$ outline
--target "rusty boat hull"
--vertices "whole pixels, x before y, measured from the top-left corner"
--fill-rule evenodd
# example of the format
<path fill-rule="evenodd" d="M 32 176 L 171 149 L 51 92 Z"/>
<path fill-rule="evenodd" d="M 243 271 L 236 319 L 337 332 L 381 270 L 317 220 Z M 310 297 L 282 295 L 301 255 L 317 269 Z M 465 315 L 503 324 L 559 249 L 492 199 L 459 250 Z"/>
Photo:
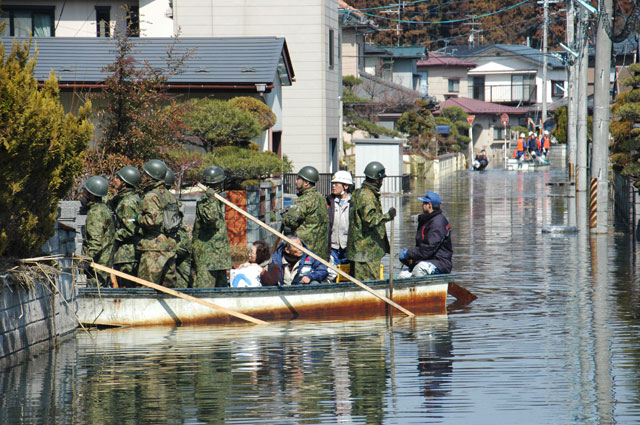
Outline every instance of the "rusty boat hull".
<path fill-rule="evenodd" d="M 251 288 L 194 288 L 177 290 L 216 305 L 264 320 L 319 319 L 370 317 L 385 314 L 389 308 L 385 302 L 350 282 L 325 284 Z M 78 293 L 78 320 L 85 325 L 100 326 L 146 326 L 226 323 L 239 320 L 220 311 L 194 302 L 155 291 L 149 288 L 79 288 Z M 394 279 L 392 300 L 415 313 L 426 314 L 446 314 L 448 286 L 454 279 L 454 275 L 436 275 L 422 278 L 406 279 Z M 365 282 L 374 291 L 389 297 L 389 283 L 385 280 Z M 394 314 L 403 314 L 396 310 Z"/>

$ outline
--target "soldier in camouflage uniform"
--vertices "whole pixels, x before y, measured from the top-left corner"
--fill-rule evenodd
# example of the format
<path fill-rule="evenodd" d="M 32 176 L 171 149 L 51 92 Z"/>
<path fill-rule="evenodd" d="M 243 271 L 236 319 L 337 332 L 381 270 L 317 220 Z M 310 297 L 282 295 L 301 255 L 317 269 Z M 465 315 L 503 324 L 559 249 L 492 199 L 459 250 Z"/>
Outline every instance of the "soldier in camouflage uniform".
<path fill-rule="evenodd" d="M 383 214 L 380 199 L 380 189 L 383 180 L 386 176 L 384 166 L 380 163 L 375 161 L 368 164 L 365 168 L 365 181 L 360 188 L 355 191 L 351 198 L 350 219 L 346 254 L 351 263 L 351 275 L 358 280 L 379 280 L 379 273 L 380 261 L 385 254 L 389 252 L 389 243 L 386 232 L 385 223 L 392 220 L 396 214 L 395 208 L 390 208 L 387 214 Z"/>
<path fill-rule="evenodd" d="M 176 287 L 183 288 L 192 287 L 192 278 L 191 274 L 192 270 L 192 265 L 191 258 L 193 253 L 190 235 L 183 224 L 176 233 L 175 238 L 177 243 L 176 258 Z M 169 191 L 175 184 L 175 173 L 169 168 L 165 177 L 165 186 Z"/>
<path fill-rule="evenodd" d="M 136 222 L 136 217 L 141 213 L 141 201 L 140 197 L 136 191 L 137 186 L 140 184 L 141 178 L 139 171 L 133 166 L 125 166 L 116 172 L 114 180 L 115 188 L 119 191 L 113 201 L 115 206 L 116 226 L 115 238 L 116 244 L 114 258 L 114 268 L 118 270 L 133 276 L 137 275 L 139 259 L 138 255 L 136 251 L 136 246 L 140 240 L 141 232 Z M 133 287 L 136 285 L 124 278 L 118 278 L 119 286 L 126 287 Z"/>
<path fill-rule="evenodd" d="M 82 201 L 83 207 L 88 208 L 82 248 L 82 254 L 91 258 L 93 262 L 109 267 L 113 265 L 114 243 L 114 237 L 115 231 L 112 211 L 103 201 L 108 191 L 108 183 L 105 178 L 98 176 L 93 176 L 84 183 L 85 195 Z M 96 286 L 111 286 L 110 274 L 100 271 L 95 271 L 86 264 L 85 268 L 88 278 L 88 284 Z"/>
<path fill-rule="evenodd" d="M 283 223 L 287 227 L 301 239 L 308 248 L 323 259 L 328 261 L 329 257 L 328 246 L 328 235 L 329 219 L 327 205 L 325 198 L 318 192 L 315 186 L 319 178 L 319 173 L 314 167 L 306 166 L 301 169 L 298 173 L 296 183 L 298 190 L 298 198 L 294 201 L 294 205 L 286 212 L 283 218 Z"/>
<path fill-rule="evenodd" d="M 193 230 L 193 263 L 195 271 L 194 287 L 211 287 L 213 283 L 217 287 L 228 287 L 227 271 L 231 268 L 231 256 L 226 224 L 224 206 L 219 200 L 215 198 L 215 194 L 222 191 L 226 177 L 224 171 L 219 166 L 211 166 L 206 168 L 203 174 L 203 184 L 208 186 L 204 196 L 198 200 L 196 208 L 196 217 Z"/>
<path fill-rule="evenodd" d="M 176 242 L 174 238 L 163 233 L 164 209 L 166 204 L 174 201 L 173 196 L 167 191 L 164 180 L 167 168 L 163 161 L 155 159 L 147 162 L 143 167 L 143 186 L 145 194 L 142 200 L 141 212 L 138 217 L 137 221 L 142 230 L 143 235 L 136 249 L 140 252 L 140 261 L 138 271 L 138 277 L 151 282 L 168 287 L 173 287 L 175 283 L 175 270 Z"/>

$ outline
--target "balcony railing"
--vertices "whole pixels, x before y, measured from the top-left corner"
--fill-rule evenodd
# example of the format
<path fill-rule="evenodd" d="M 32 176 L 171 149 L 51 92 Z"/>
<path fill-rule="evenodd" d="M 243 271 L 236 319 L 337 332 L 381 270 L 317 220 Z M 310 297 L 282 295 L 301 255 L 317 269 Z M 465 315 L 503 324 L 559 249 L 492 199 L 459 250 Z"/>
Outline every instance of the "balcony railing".
<path fill-rule="evenodd" d="M 534 84 L 507 84 L 503 85 L 491 85 L 477 86 L 469 85 L 469 97 L 487 102 L 496 103 L 525 103 L 529 104 L 537 102 L 537 86 Z"/>

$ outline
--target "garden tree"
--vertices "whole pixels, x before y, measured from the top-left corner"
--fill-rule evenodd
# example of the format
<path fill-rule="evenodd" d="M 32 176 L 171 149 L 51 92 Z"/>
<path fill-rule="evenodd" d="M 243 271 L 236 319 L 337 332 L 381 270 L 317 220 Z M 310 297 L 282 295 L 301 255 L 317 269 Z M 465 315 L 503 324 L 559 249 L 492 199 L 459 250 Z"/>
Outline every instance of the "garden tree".
<path fill-rule="evenodd" d="M 94 96 L 101 135 L 96 144 L 96 150 L 89 152 L 89 168 L 95 173 L 111 174 L 115 169 L 130 163 L 139 165 L 153 158 L 160 157 L 163 151 L 177 144 L 182 130 L 182 118 L 185 106 L 167 93 L 167 83 L 169 76 L 179 73 L 183 65 L 193 52 L 189 50 L 181 53 L 176 53 L 175 39 L 173 45 L 168 48 L 166 66 L 161 69 L 154 68 L 147 63 L 140 64 L 134 57 L 135 44 L 125 32 L 115 30 L 116 54 L 115 61 L 102 70 L 109 74 L 105 81 L 105 88 Z"/>
<path fill-rule="evenodd" d="M 556 129 L 551 133 L 556 139 L 559 143 L 566 144 L 567 140 L 567 128 L 568 122 L 567 109 L 565 106 L 554 111 L 554 119 L 557 124 Z"/>
<path fill-rule="evenodd" d="M 397 125 L 399 131 L 409 136 L 409 144 L 413 149 L 427 152 L 431 146 L 435 133 L 435 120 L 429 109 L 429 103 L 419 99 L 415 104 L 414 108 L 403 113 L 399 119 Z"/>
<path fill-rule="evenodd" d="M 614 141 L 610 145 L 610 157 L 614 169 L 632 180 L 635 187 L 640 189 L 640 128 L 635 127 L 640 121 L 640 64 L 636 63 L 629 66 L 628 70 L 631 76 L 622 80 L 622 85 L 632 89 L 618 94 L 612 108 L 612 120 L 610 124 L 610 131 Z"/>
<path fill-rule="evenodd" d="M 398 132 L 376 124 L 379 114 L 390 109 L 399 102 L 394 103 L 395 99 L 385 98 L 380 102 L 375 96 L 377 93 L 375 86 L 365 83 L 362 79 L 351 76 L 345 76 L 343 79 L 343 107 L 344 131 L 352 135 L 358 130 L 365 132 L 371 137 L 379 138 L 381 135 L 395 137 L 401 136 Z M 367 93 L 369 97 L 365 98 L 355 94 L 353 88 L 357 86 L 361 86 L 363 91 Z"/>
<path fill-rule="evenodd" d="M 0 255 L 7 254 L 18 257 L 29 256 L 39 252 L 44 243 L 54 234 L 59 199 L 65 196 L 76 178 L 83 170 L 83 153 L 93 133 L 93 127 L 89 119 L 91 108 L 90 102 L 79 108 L 77 115 L 65 114 L 59 98 L 59 89 L 53 72 L 40 90 L 34 75 L 37 54 L 30 57 L 31 42 L 13 42 L 10 52 L 7 54 L 4 45 L 0 43 L 0 182 Z"/>
<path fill-rule="evenodd" d="M 455 152 L 465 151 L 470 141 L 468 136 L 468 132 L 470 125 L 466 119 L 468 115 L 461 107 L 443 107 L 440 116 L 436 120 L 437 125 L 450 125 L 450 133 L 448 137 L 440 137 L 438 142 L 447 146 L 447 150 Z"/>
<path fill-rule="evenodd" d="M 248 146 L 251 139 L 259 135 L 262 130 L 261 124 L 251 114 L 233 106 L 230 102 L 216 99 L 204 98 L 204 99 L 191 99 L 189 110 L 184 116 L 185 132 L 189 135 L 197 138 L 202 148 L 207 152 L 212 152 L 214 148 L 231 145 L 240 146 Z"/>
<path fill-rule="evenodd" d="M 242 96 L 238 97 L 235 97 L 229 100 L 229 104 L 239 109 L 252 115 L 258 122 L 262 128 L 263 131 L 267 130 L 275 125 L 277 118 L 270 108 L 263 102 L 255 98 L 246 96 Z"/>

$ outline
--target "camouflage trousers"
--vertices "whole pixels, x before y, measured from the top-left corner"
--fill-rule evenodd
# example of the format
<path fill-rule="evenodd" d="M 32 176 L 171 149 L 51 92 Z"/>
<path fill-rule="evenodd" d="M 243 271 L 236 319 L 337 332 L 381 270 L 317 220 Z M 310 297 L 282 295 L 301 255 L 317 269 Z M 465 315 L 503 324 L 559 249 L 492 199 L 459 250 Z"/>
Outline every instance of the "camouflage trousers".
<path fill-rule="evenodd" d="M 176 265 L 176 288 L 188 288 L 193 286 L 192 271 L 191 259 L 188 257 L 182 259 L 178 258 Z"/>
<path fill-rule="evenodd" d="M 174 287 L 176 283 L 176 273 L 175 252 L 151 251 L 142 251 L 138 271 L 138 277 L 145 280 L 167 287 Z"/>
<path fill-rule="evenodd" d="M 128 274 L 132 276 L 137 276 L 138 270 L 138 262 L 119 263 L 115 264 L 113 268 L 124 273 Z M 131 281 L 121 277 L 117 277 L 118 287 L 137 287 L 138 285 Z"/>
<path fill-rule="evenodd" d="M 227 270 L 196 270 L 196 275 L 194 281 L 194 287 L 202 288 L 213 287 L 230 287 L 229 282 L 227 276 Z"/>
<path fill-rule="evenodd" d="M 351 275 L 356 279 L 360 281 L 379 280 L 380 278 L 380 261 L 376 261 L 372 262 L 351 262 Z"/>

